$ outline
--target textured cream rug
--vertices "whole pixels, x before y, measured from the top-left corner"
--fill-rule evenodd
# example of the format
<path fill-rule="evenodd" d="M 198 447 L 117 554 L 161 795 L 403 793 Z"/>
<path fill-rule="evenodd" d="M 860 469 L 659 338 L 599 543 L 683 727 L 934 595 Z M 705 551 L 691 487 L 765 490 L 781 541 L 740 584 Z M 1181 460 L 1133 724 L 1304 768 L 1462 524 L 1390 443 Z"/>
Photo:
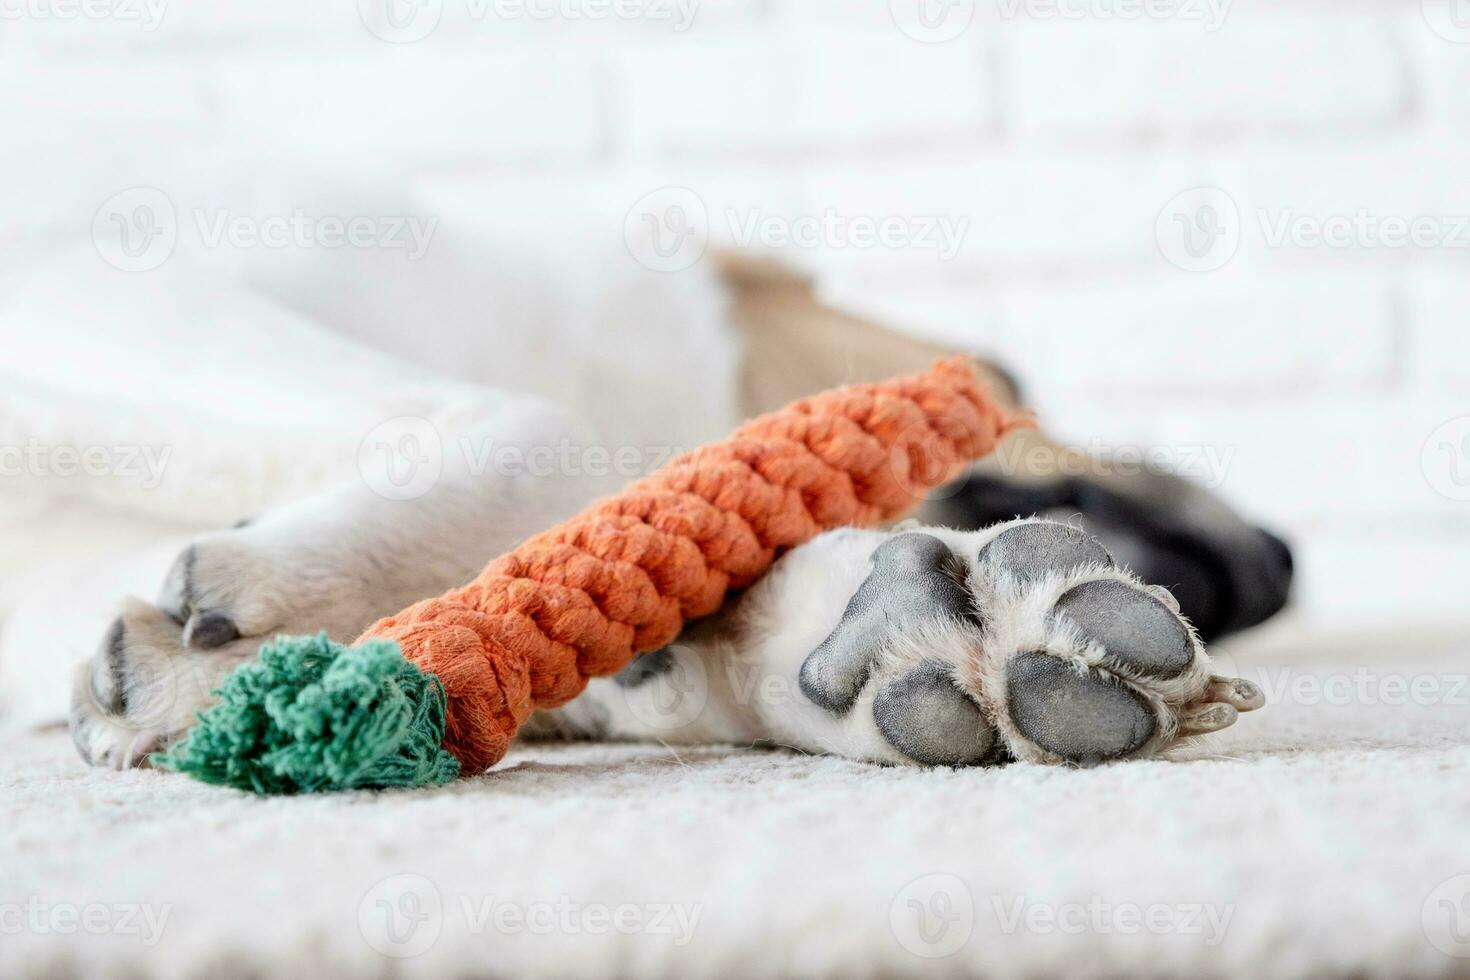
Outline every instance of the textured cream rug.
<path fill-rule="evenodd" d="M 1243 667 L 1275 702 L 1184 762 L 1131 762 L 1086 772 L 1034 767 L 955 771 L 887 769 L 778 752 L 580 744 L 519 749 L 496 773 L 433 791 L 265 800 L 159 773 L 85 770 L 60 732 L 17 737 L 0 760 L 0 975 L 27 976 L 778 976 L 1444 976 L 1470 973 L 1470 928 L 1470 665 L 1462 651 L 1343 666 L 1323 659 L 1290 668 Z"/>

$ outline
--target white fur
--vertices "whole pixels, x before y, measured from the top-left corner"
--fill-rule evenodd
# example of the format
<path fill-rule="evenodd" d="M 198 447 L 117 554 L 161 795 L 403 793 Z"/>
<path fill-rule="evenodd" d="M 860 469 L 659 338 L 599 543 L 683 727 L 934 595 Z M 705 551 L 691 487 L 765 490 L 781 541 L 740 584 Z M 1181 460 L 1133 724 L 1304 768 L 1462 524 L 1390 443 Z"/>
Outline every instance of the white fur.
<path fill-rule="evenodd" d="M 872 703 L 883 683 L 926 660 L 946 664 L 959 685 L 981 705 L 1015 757 L 1028 761 L 1057 763 L 1063 760 L 1029 742 L 1010 720 L 1005 669 L 1014 655 L 1041 650 L 1071 663 L 1079 670 L 1118 678 L 1148 699 L 1159 725 L 1153 738 L 1136 754 L 1149 756 L 1177 743 L 1179 711 L 1203 697 L 1211 676 L 1209 659 L 1193 634 L 1194 662 L 1179 677 L 1162 681 L 1125 668 L 1052 610 L 1062 593 L 1086 581 L 1115 578 L 1156 595 L 1167 591 L 1144 585 L 1124 570 L 1091 565 L 1022 587 L 1006 570 L 979 561 L 984 545 L 1020 520 L 973 532 L 904 525 L 942 539 L 966 566 L 966 583 L 983 613 L 984 629 L 968 622 L 940 621 L 892 636 L 854 706 L 838 715 L 809 702 L 796 682 L 802 662 L 837 625 L 849 599 L 870 572 L 870 556 L 894 531 L 837 530 L 790 552 L 725 615 L 681 640 L 676 649 L 678 668 L 630 689 L 608 681 L 593 683 L 580 700 L 564 710 L 567 728 L 619 739 L 662 741 L 675 744 L 722 742 L 779 744 L 805 751 L 894 764 L 914 765 L 887 742 L 874 721 Z"/>
<path fill-rule="evenodd" d="M 127 767 L 186 730 L 220 678 L 273 634 L 316 632 L 349 641 L 375 619 L 470 579 L 485 561 L 617 486 L 620 474 L 589 475 L 584 462 L 532 475 L 494 467 L 494 450 L 532 451 L 565 445 L 636 450 L 652 466 L 726 415 L 734 361 L 716 348 L 709 372 L 653 358 L 647 379 L 610 384 L 594 370 L 558 387 L 554 378 L 520 374 L 529 324 L 501 324 L 487 331 L 511 356 L 491 374 L 571 399 L 572 410 L 529 393 L 445 379 L 412 364 L 415 345 L 439 358 L 463 341 L 469 362 L 484 354 L 462 335 L 464 310 L 448 311 L 449 333 L 403 331 L 398 359 L 321 328 L 333 319 L 332 291 L 291 282 L 289 260 L 264 271 L 232 266 L 227 257 L 182 255 L 144 279 L 93 268 L 73 280 L 76 255 L 63 251 L 0 311 L 0 338 L 21 351 L 9 370 L 24 376 L 0 392 L 17 411 L 1 415 L 10 441 L 35 436 L 50 444 L 155 444 L 171 448 L 176 460 L 151 488 L 118 481 L 32 480 L 32 494 L 109 504 L 156 520 L 166 515 L 215 524 L 266 507 L 247 527 L 199 534 L 164 580 L 156 603 L 132 598 L 121 605 L 122 671 L 116 676 L 102 651 L 75 672 L 70 715 L 77 744 L 93 761 Z M 984 633 L 970 623 L 935 623 L 890 642 L 854 707 L 837 715 L 810 703 L 796 684 L 801 662 L 836 625 L 887 531 L 836 530 L 788 554 L 727 613 L 690 631 L 675 649 L 679 669 L 638 687 L 597 680 L 584 697 L 536 728 L 672 742 L 759 742 L 886 763 L 910 764 L 881 736 L 871 706 L 882 682 L 923 659 L 937 659 L 985 710 L 1018 757 L 1054 762 L 1009 726 L 1004 696 L 1004 664 L 1017 652 L 1042 648 L 1085 669 L 1105 671 L 1104 652 L 1047 615 L 1062 590 L 1091 576 L 1133 580 L 1115 569 L 1087 569 L 1025 589 L 972 560 L 996 529 L 971 534 L 927 527 L 951 547 L 987 617 Z M 356 468 L 363 445 L 383 422 L 404 416 L 424 418 L 441 438 L 443 471 L 428 493 L 406 500 L 390 499 Z M 50 628 L 60 601 L 44 591 L 14 618 L 0 650 L 0 691 L 58 691 L 79 650 L 59 648 Z M 573 299 L 536 307 L 562 340 L 619 346 L 620 316 L 599 291 L 584 286 Z M 1176 715 L 1209 681 L 1203 653 L 1189 673 L 1168 684 L 1123 676 L 1150 699 L 1161 724 L 1149 752 L 1173 741 Z M 689 352 L 689 337 L 720 335 L 722 301 L 687 287 L 673 311 L 697 308 L 693 332 L 676 341 L 671 321 L 655 327 L 646 348 Z M 337 263 L 344 308 L 360 309 L 360 284 L 398 276 L 433 278 L 444 271 L 374 267 L 380 257 L 363 266 Z M 209 650 L 191 644 L 195 622 L 208 611 L 224 611 L 244 636 Z M 660 305 L 639 274 L 610 292 L 642 298 L 626 310 Z M 594 312 L 610 325 L 611 339 L 587 340 Z M 103 384 L 77 385 L 76 359 Z M 651 437 L 629 443 L 606 434 L 640 429 Z M 27 704 L 27 721 L 66 711 Z M 441 259 L 454 267 L 473 253 L 449 250 Z M 118 692 L 128 696 L 122 717 L 107 707 Z M 579 420 L 578 408 L 591 411 L 601 432 Z M 105 618 L 82 609 L 78 621 L 100 624 Z M 180 606 L 187 577 L 192 606 Z"/>

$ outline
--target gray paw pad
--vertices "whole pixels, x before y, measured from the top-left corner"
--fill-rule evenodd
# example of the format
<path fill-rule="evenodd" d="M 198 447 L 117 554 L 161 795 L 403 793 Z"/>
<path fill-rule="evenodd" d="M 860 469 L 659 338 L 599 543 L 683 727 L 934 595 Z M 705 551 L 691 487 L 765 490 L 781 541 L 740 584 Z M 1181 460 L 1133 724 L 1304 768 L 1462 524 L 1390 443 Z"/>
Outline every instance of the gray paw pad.
<path fill-rule="evenodd" d="M 1016 657 L 1008 667 L 1007 690 L 1012 720 L 1023 736 L 1042 748 L 1075 763 L 1090 764 L 1123 757 L 1141 748 L 1153 736 L 1157 721 L 1144 699 L 1115 680 L 1095 675 L 1079 675 L 1069 664 L 1043 653 L 1029 653 Z"/>
<path fill-rule="evenodd" d="M 1066 573 L 1082 565 L 1099 564 L 1111 567 L 1114 563 L 1111 556 L 1099 541 L 1079 529 L 1053 522 L 1019 524 L 1004 531 L 980 550 L 980 559 L 1007 570 L 1023 583 L 1035 581 L 1050 573 Z"/>
<path fill-rule="evenodd" d="M 874 700 L 873 709 L 877 726 L 889 743 L 906 756 L 923 765 L 967 766 L 980 764 L 993 757 L 997 735 L 976 703 L 955 685 L 951 677 L 939 663 L 925 663 L 885 684 Z"/>
<path fill-rule="evenodd" d="M 676 665 L 676 659 L 670 647 L 664 647 L 638 655 L 612 678 L 619 687 L 628 688 L 636 688 L 673 669 Z"/>
<path fill-rule="evenodd" d="M 1101 644 L 1111 657 L 1144 674 L 1163 679 L 1176 677 L 1185 672 L 1193 661 L 1193 649 L 1186 627 L 1163 602 L 1148 594 L 1116 580 L 1098 580 L 1081 584 L 1067 591 L 1057 602 L 1054 612 L 1066 615 L 1088 638 Z"/>
<path fill-rule="evenodd" d="M 847 711 L 857 699 L 879 652 L 893 633 L 929 621 L 972 617 L 971 594 L 949 573 L 956 559 L 946 545 L 932 535 L 914 532 L 893 536 L 872 554 L 872 572 L 852 596 L 836 629 L 805 659 L 799 674 L 800 689 L 813 703 L 835 712 Z"/>

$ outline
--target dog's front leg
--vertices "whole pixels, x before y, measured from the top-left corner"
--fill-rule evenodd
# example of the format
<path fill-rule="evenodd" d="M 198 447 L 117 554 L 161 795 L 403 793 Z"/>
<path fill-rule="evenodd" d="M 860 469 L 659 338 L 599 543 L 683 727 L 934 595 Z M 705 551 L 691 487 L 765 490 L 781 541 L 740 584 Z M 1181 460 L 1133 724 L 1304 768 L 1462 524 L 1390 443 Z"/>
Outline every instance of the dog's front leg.
<path fill-rule="evenodd" d="M 384 483 L 368 470 L 363 479 L 264 514 L 238 527 L 200 536 L 176 558 L 155 602 L 128 600 L 91 659 L 80 667 L 74 679 L 71 728 L 81 755 L 95 763 L 123 767 L 136 765 L 187 730 L 221 678 L 273 635 L 325 632 L 348 642 L 379 617 L 469 580 L 487 560 L 569 515 L 606 490 L 612 474 L 579 464 L 592 449 L 588 435 L 567 415 L 533 402 L 496 406 L 473 425 L 457 430 L 445 422 L 432 460 L 438 475 L 421 483 Z"/>

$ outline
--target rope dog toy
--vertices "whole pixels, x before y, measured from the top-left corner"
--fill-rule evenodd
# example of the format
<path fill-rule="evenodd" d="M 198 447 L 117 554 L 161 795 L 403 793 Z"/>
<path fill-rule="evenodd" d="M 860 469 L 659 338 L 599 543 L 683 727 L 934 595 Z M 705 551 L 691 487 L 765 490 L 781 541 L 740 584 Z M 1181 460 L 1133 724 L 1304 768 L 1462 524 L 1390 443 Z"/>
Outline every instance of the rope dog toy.
<path fill-rule="evenodd" d="M 890 523 L 917 507 L 929 490 L 951 480 L 1019 424 L 993 401 L 966 358 L 949 358 L 922 374 L 825 393 L 749 421 L 727 439 L 677 459 L 491 562 L 473 582 L 376 622 L 350 647 L 317 637 L 277 637 L 227 678 L 189 736 L 153 761 L 209 782 L 270 794 L 436 784 L 483 771 L 502 759 L 518 727 L 536 710 L 558 707 L 580 694 L 590 678 L 617 673 L 639 653 L 659 649 L 675 639 L 686 621 L 716 612 L 730 591 L 750 585 L 784 552 L 833 527 Z"/>

